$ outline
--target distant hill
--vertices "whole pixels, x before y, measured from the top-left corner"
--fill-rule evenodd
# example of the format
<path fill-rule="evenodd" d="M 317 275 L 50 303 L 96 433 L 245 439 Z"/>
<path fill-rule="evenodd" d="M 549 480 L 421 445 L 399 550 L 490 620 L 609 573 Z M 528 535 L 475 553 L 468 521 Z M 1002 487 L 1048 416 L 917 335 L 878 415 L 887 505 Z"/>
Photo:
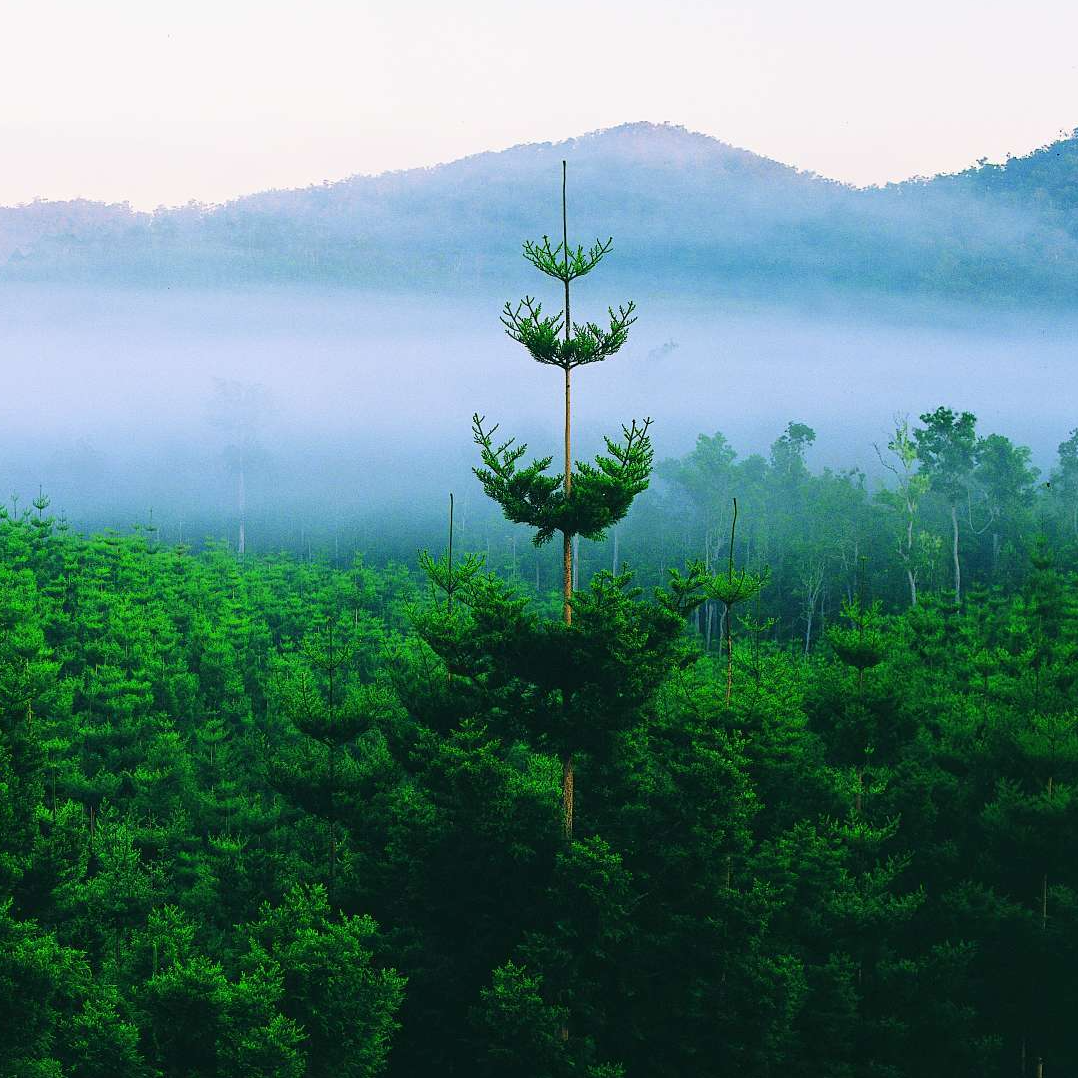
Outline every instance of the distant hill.
<path fill-rule="evenodd" d="M 962 173 L 862 190 L 801 171 L 680 127 L 636 122 L 553 144 L 528 144 L 435 167 L 350 179 L 303 189 L 263 192 L 214 207 L 191 206 L 148 213 L 86 201 L 34 203 L 0 210 L 0 280 L 94 280 L 154 285 L 265 282 L 343 283 L 408 290 L 508 280 L 521 273 L 520 240 L 558 229 L 561 158 L 570 162 L 570 232 L 578 243 L 613 234 L 619 256 L 611 264 L 619 275 L 651 285 L 760 294 L 796 294 L 824 288 L 1071 305 L 1078 302 L 1078 137 L 1071 137 L 999 166 L 982 162 Z"/>

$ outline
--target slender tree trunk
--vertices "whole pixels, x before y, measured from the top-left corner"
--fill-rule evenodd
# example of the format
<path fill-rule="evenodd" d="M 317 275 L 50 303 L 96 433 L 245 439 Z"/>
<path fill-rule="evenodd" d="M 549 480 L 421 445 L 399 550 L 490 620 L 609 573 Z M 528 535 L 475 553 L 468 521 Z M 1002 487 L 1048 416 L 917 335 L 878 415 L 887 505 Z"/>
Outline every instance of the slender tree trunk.
<path fill-rule="evenodd" d="M 329 745 L 329 789 L 328 793 L 329 809 L 329 837 L 327 894 L 330 902 L 333 902 L 335 889 L 336 853 L 335 787 L 336 777 L 336 757 L 337 745 L 332 739 Z M 335 733 L 335 699 L 334 690 L 335 656 L 333 632 L 333 626 L 331 621 L 329 628 L 328 642 L 329 646 L 328 689 L 328 708 L 331 740 Z"/>
<path fill-rule="evenodd" d="M 562 756 L 562 800 L 565 839 L 572 840 L 574 817 L 574 763 L 572 753 L 566 749 Z M 571 435 L 571 368 L 566 364 L 564 372 L 564 492 L 567 500 L 571 494 L 572 480 Z M 573 556 L 572 538 L 568 532 L 563 534 L 563 616 L 566 626 L 571 625 L 572 618 Z M 570 292 L 568 274 L 564 282 L 564 328 L 565 340 L 568 345 L 571 333 Z M 568 255 L 566 192 L 566 163 L 563 159 L 563 246 L 562 253 L 567 269 Z M 567 707 L 564 689 L 562 707 Z"/>
<path fill-rule="evenodd" d="M 448 571 L 447 612 L 452 613 L 454 591 L 453 564 L 454 515 L 454 495 L 450 491 L 449 498 L 448 539 L 447 561 Z"/>
<path fill-rule="evenodd" d="M 956 604 L 961 603 L 961 571 L 959 553 L 959 530 L 956 504 L 952 502 L 951 509 L 953 544 L 954 586 Z"/>
<path fill-rule="evenodd" d="M 917 607 L 917 595 L 916 574 L 913 567 L 913 537 L 914 521 L 912 510 L 907 502 L 909 512 L 907 524 L 906 549 L 906 570 L 910 591 L 911 607 Z"/>
<path fill-rule="evenodd" d="M 238 482 L 239 531 L 238 540 L 238 553 L 241 557 L 245 554 L 246 540 L 246 504 L 245 473 L 242 466 L 239 471 Z"/>
<path fill-rule="evenodd" d="M 573 834 L 575 781 L 573 757 L 571 753 L 564 753 L 562 759 L 563 772 L 562 779 L 563 818 L 564 833 L 567 839 L 571 839 Z"/>
<path fill-rule="evenodd" d="M 730 706 L 732 695 L 732 608 L 729 602 L 724 602 L 723 622 L 725 626 L 726 634 L 727 670 L 726 707 Z M 738 518 L 738 506 L 736 496 L 732 501 L 733 511 L 731 524 L 727 571 L 727 580 L 732 582 L 734 575 L 734 557 L 736 530 L 736 526 Z M 749 557 L 746 553 L 746 562 Z"/>
<path fill-rule="evenodd" d="M 563 535 L 563 618 L 566 625 L 570 625 L 572 620 L 571 602 L 572 598 L 573 559 L 572 541 L 573 537 L 566 531 Z M 565 425 L 564 429 L 565 453 L 564 491 L 567 499 L 571 492 L 570 419 L 570 371 L 565 369 Z"/>

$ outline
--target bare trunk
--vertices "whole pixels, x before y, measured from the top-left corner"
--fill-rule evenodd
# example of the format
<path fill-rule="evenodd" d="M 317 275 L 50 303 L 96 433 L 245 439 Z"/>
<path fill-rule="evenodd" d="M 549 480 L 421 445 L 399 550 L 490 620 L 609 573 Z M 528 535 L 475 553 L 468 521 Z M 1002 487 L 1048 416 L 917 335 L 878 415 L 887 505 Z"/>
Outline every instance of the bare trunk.
<path fill-rule="evenodd" d="M 447 563 L 448 571 L 447 610 L 450 614 L 452 610 L 454 588 L 453 573 L 454 504 L 454 495 L 450 491 L 449 498 L 448 541 Z"/>
<path fill-rule="evenodd" d="M 917 607 L 917 595 L 916 574 L 913 567 L 913 533 L 914 521 L 911 507 L 907 525 L 906 552 L 906 569 L 910 592 L 911 607 Z"/>
<path fill-rule="evenodd" d="M 571 604 L 572 596 L 572 573 L 573 569 L 572 546 L 572 538 L 566 533 L 563 538 L 563 620 L 566 625 L 570 625 L 572 618 Z"/>
<path fill-rule="evenodd" d="M 566 839 L 571 841 L 573 834 L 575 781 L 573 754 L 567 753 L 562 756 L 563 773 L 562 778 L 563 828 Z"/>
<path fill-rule="evenodd" d="M 332 904 L 335 891 L 336 847 L 335 796 L 336 766 L 336 757 L 337 745 L 331 741 L 329 747 L 329 789 L 328 793 L 329 809 L 329 838 L 327 895 Z M 334 673 L 334 667 L 330 665 L 328 671 L 328 704 L 331 732 L 335 724 Z M 333 627 L 331 623 L 329 629 L 329 656 L 331 665 L 334 657 Z"/>
<path fill-rule="evenodd" d="M 954 587 L 956 604 L 961 603 L 961 571 L 959 555 L 959 532 L 956 503 L 952 503 L 951 512 L 953 539 Z"/>
<path fill-rule="evenodd" d="M 570 370 L 566 368 L 564 374 L 565 403 L 564 408 L 564 492 L 567 500 L 571 492 L 571 395 Z M 571 624 L 572 617 L 571 608 L 573 581 L 573 558 L 572 537 L 567 531 L 563 536 L 563 617 L 566 625 Z M 566 301 L 568 304 L 568 285 L 566 285 Z"/>
<path fill-rule="evenodd" d="M 574 767 L 572 753 L 567 751 L 562 756 L 563 773 L 562 778 L 562 801 L 564 834 L 567 840 L 572 840 L 574 817 Z M 570 496 L 572 487 L 571 428 L 571 369 L 566 365 L 564 372 L 564 491 L 567 500 Z M 572 598 L 574 564 L 572 538 L 567 532 L 563 534 L 563 590 L 564 602 L 563 611 L 564 623 L 569 626 L 572 620 L 571 602 Z M 567 218 L 566 203 L 566 162 L 563 160 L 563 257 L 568 264 Z M 565 302 L 564 319 L 565 343 L 570 341 L 571 325 L 569 280 L 564 281 Z M 563 689 L 562 708 L 567 707 L 567 700 Z M 563 1036 L 568 1036 L 567 1027 L 563 1032 Z"/>
<path fill-rule="evenodd" d="M 245 554 L 246 540 L 246 506 L 245 473 L 241 466 L 238 478 L 238 497 L 239 519 L 238 553 L 241 557 Z"/>

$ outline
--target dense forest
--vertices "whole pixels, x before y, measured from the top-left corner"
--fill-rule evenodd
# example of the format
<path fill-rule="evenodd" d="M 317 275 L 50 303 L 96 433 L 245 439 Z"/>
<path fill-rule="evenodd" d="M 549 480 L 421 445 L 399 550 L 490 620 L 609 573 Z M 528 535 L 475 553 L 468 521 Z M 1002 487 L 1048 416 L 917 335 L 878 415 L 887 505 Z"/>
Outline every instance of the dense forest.
<path fill-rule="evenodd" d="M 47 494 L 0 511 L 0 1078 L 427 1078 L 674 1078 L 752 1074 L 834 1078 L 1068 1074 L 1078 1068 L 1078 873 L 1072 857 L 1078 772 L 1078 430 L 1062 441 L 1054 470 L 1041 476 L 1026 449 L 944 405 L 898 423 L 876 452 L 890 482 L 873 492 L 861 471 L 811 473 L 805 459 L 815 431 L 791 421 L 767 454 L 740 458 L 722 434 L 704 435 L 684 458 L 655 462 L 650 419 L 631 420 L 590 460 L 572 455 L 572 372 L 618 353 L 636 317 L 633 303 L 609 309 L 609 325 L 570 320 L 570 284 L 604 260 L 611 242 L 575 249 L 563 240 L 524 244 L 525 259 L 564 290 L 555 316 L 529 297 L 503 310 L 505 332 L 564 385 L 564 453 L 534 457 L 490 418 L 472 416 L 476 479 L 495 514 L 464 527 L 452 495 L 443 546 L 402 559 L 378 544 L 353 556 L 323 545 L 277 554 L 247 551 L 243 516 L 234 543 L 165 543 L 152 525 L 82 536 L 52 512 Z"/>
<path fill-rule="evenodd" d="M 728 561 L 732 496 L 740 497 L 733 575 L 771 573 L 754 601 L 733 608 L 729 694 L 721 601 L 669 590 L 637 597 L 621 566 L 584 573 L 571 642 L 586 738 L 578 750 L 574 840 L 563 843 L 556 728 L 550 724 L 550 655 L 528 667 L 506 637 L 539 639 L 558 598 L 509 564 L 482 567 L 458 553 L 456 608 L 412 565 L 350 563 L 158 544 L 152 531 L 80 537 L 49 516 L 46 501 L 0 523 L 0 779 L 2 906 L 0 1069 L 4 1075 L 616 1075 L 787 1073 L 810 1075 L 1016 1074 L 1042 1053 L 1061 1074 L 1078 1064 L 1073 1022 L 1078 904 L 1073 858 L 1078 648 L 1073 444 L 1047 490 L 1020 467 L 1018 487 L 977 493 L 974 521 L 994 523 L 975 537 L 961 508 L 962 605 L 954 604 L 947 495 L 914 460 L 911 481 L 870 501 L 849 476 L 808 476 L 797 463 L 806 432 L 791 427 L 770 460 L 733 464 L 721 438 L 706 438 L 689 458 L 670 465 L 701 525 L 649 534 L 669 513 L 638 514 L 622 551 L 663 548 L 672 563 L 694 534 L 721 571 Z M 914 571 L 928 558 L 911 605 L 904 489 L 915 496 Z M 983 440 L 977 467 L 995 466 L 997 442 Z"/>

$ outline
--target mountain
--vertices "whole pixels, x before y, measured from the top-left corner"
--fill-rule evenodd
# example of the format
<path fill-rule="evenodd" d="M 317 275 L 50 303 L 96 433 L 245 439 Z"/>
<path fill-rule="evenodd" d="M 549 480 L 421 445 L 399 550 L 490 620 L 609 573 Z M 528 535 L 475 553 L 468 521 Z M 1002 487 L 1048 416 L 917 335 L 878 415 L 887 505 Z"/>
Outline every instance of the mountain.
<path fill-rule="evenodd" d="M 1078 293 L 1078 134 L 998 166 L 982 162 L 962 173 L 862 190 L 799 170 L 680 127 L 635 122 L 558 143 L 528 144 L 428 168 L 353 178 L 303 189 L 263 192 L 214 207 L 190 206 L 147 213 L 87 201 L 41 202 L 0 210 L 0 280 L 92 280 L 160 285 L 265 282 L 343 283 L 410 291 L 497 279 L 502 282 L 520 273 L 519 241 L 555 230 L 559 221 L 560 161 L 569 160 L 570 237 L 581 242 L 613 234 L 619 256 L 610 264 L 625 278 L 684 289 L 722 289 L 762 295 L 806 293 L 823 288 L 1070 305 Z"/>

